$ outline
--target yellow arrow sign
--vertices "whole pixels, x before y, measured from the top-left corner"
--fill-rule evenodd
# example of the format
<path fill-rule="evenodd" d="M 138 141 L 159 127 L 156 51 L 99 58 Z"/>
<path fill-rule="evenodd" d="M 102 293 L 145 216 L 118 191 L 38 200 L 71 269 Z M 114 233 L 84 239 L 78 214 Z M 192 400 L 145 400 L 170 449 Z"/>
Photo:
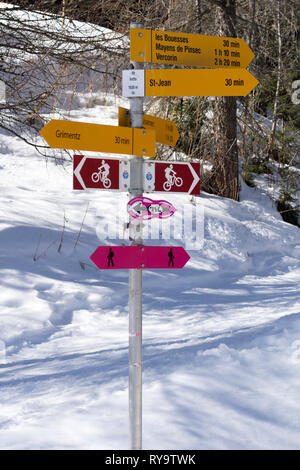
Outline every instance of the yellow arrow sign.
<path fill-rule="evenodd" d="M 157 142 L 171 146 L 175 146 L 180 136 L 177 128 L 175 124 L 171 121 L 149 115 L 143 115 L 143 126 L 147 129 L 151 129 L 155 130 L 156 136 L 156 142 Z M 123 126 L 130 127 L 130 111 L 122 107 L 119 107 L 118 117 L 119 119 L 119 126 Z"/>
<path fill-rule="evenodd" d="M 78 122 L 59 120 L 51 120 L 41 129 L 40 133 L 51 148 L 93 151 L 109 153 L 148 156 L 155 157 L 155 131 L 148 129 L 144 129 L 120 127 Z"/>
<path fill-rule="evenodd" d="M 254 76 L 245 69 L 173 69 L 169 70 L 165 69 L 149 69 L 145 71 L 145 87 L 144 96 L 245 96 L 253 90 L 255 86 L 259 83 Z"/>
<path fill-rule="evenodd" d="M 252 51 L 243 39 L 238 38 L 211 36 L 196 34 L 169 32 L 134 28 L 130 30 L 130 57 L 131 61 L 158 63 L 165 63 L 179 65 L 186 65 L 219 68 L 246 68 L 255 56 Z"/>

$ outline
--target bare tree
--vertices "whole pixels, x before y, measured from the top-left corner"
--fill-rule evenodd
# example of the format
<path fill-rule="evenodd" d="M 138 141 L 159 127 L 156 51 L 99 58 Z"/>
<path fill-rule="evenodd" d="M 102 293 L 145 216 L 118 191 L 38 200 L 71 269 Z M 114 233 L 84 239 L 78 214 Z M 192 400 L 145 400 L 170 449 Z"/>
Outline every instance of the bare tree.
<path fill-rule="evenodd" d="M 0 127 L 16 135 L 43 152 L 47 147 L 35 137 L 43 125 L 45 114 L 62 109 L 66 113 L 71 109 L 77 91 L 90 93 L 90 83 L 94 84 L 96 90 L 101 91 L 117 89 L 120 93 L 120 79 L 122 66 L 128 59 L 128 38 L 122 33 L 117 34 L 107 29 L 74 21 L 67 18 L 47 13 L 29 12 L 10 5 L 1 5 L 0 10 L 0 78 L 6 85 L 6 103 L 0 103 Z"/>

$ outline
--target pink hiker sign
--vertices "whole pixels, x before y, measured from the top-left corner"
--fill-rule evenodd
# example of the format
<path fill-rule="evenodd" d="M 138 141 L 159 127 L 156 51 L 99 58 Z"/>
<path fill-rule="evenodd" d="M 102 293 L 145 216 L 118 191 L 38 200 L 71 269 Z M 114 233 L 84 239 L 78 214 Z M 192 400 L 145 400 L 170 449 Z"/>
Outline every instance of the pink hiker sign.
<path fill-rule="evenodd" d="M 99 246 L 96 250 L 90 257 L 91 261 L 100 269 L 178 269 L 183 268 L 190 258 L 190 257 L 183 247 L 151 246 Z"/>

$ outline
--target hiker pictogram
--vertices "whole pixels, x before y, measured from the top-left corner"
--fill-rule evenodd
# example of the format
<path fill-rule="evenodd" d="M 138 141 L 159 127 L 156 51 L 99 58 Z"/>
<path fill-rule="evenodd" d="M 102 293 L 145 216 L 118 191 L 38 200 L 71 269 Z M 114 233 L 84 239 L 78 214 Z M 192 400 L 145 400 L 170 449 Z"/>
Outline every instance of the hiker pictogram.
<path fill-rule="evenodd" d="M 183 183 L 183 179 L 180 177 L 176 176 L 176 171 L 174 171 L 173 166 L 171 163 L 170 166 L 165 169 L 165 176 L 166 180 L 163 185 L 163 189 L 166 191 L 170 191 L 173 185 L 175 184 L 175 186 L 180 187 L 181 187 Z"/>

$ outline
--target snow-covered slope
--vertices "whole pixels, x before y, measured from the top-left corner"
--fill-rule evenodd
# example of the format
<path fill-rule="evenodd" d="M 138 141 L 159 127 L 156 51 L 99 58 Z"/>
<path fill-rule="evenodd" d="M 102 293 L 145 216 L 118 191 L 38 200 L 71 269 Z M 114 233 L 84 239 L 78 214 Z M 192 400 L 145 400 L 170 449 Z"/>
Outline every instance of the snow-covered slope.
<path fill-rule="evenodd" d="M 299 260 L 300 250 L 299 229 L 282 221 L 269 199 L 259 191 L 244 186 L 240 203 L 202 193 L 194 202 L 204 215 L 204 239 L 201 249 L 189 251 L 191 259 L 184 269 L 176 271 L 145 271 L 143 279 L 143 446 L 149 449 L 252 449 L 299 448 L 300 437 L 299 414 L 300 314 L 299 291 Z M 0 205 L 0 355 L 0 448 L 8 449 L 127 449 L 128 445 L 128 274 L 124 271 L 98 271 L 88 258 L 101 242 L 98 238 L 99 228 L 108 222 L 119 204 L 126 212 L 127 194 L 107 191 L 72 191 L 72 164 L 58 165 L 52 160 L 46 161 L 18 139 L 0 132 L 0 168 L 1 182 Z M 78 110 L 71 115 L 71 119 L 117 125 L 118 98 L 111 99 L 111 105 Z M 190 203 L 187 195 L 169 195 L 168 199 L 178 210 Z"/>
<path fill-rule="evenodd" d="M 193 201 L 186 195 L 168 195 L 168 199 L 177 209 L 174 219 L 175 233 L 182 220 L 179 214 L 188 214 L 188 228 L 200 221 L 200 240 L 195 250 L 186 238 L 175 238 L 172 243 L 184 246 L 192 258 L 183 270 L 143 271 L 143 448 L 148 449 L 299 449 L 300 435 L 299 415 L 300 315 L 299 289 L 300 267 L 300 249 L 299 228 L 283 222 L 265 191 L 243 186 L 240 203 L 203 193 Z M 105 227 L 112 224 L 114 215 L 126 214 L 127 194 L 107 191 L 73 191 L 72 163 L 60 164 L 51 158 L 46 160 L 21 140 L 0 130 L 0 449 L 128 449 L 128 271 L 98 271 L 89 258 L 98 245 L 109 242 L 100 238 Z M 72 101 L 73 109 L 67 116 L 62 109 L 44 119 L 67 117 L 72 120 L 117 125 L 118 104 L 129 105 L 116 96 L 101 96 L 96 89 L 92 108 L 90 95 L 79 93 Z M 170 244 L 170 240 L 151 240 L 144 243 Z"/>

